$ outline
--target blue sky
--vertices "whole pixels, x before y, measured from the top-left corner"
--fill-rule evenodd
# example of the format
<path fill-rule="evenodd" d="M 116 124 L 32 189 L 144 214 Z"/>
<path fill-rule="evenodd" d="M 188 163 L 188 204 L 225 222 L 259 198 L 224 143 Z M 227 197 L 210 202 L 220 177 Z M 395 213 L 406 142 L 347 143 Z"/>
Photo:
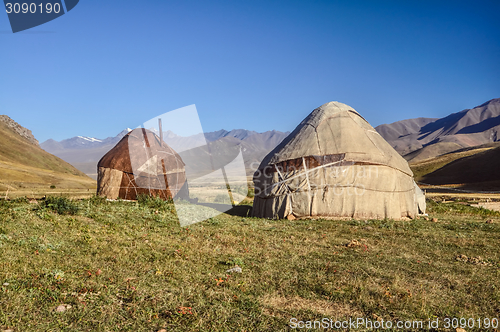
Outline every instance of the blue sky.
<path fill-rule="evenodd" d="M 352 106 L 374 126 L 414 117 L 439 117 L 478 105 L 490 99 L 500 97 L 500 1 L 494 1 L 203 1 L 129 0 L 113 1 L 82 0 L 72 11 L 53 21 L 26 31 L 12 34 L 6 13 L 0 15 L 0 114 L 6 114 L 31 130 L 40 142 L 50 138 L 60 140 L 78 135 L 102 138 L 115 135 L 126 127 L 135 127 L 162 113 L 196 103 L 204 131 L 242 128 L 261 132 L 274 129 L 284 131 L 291 130 L 316 107 L 330 101 L 339 101 Z"/>

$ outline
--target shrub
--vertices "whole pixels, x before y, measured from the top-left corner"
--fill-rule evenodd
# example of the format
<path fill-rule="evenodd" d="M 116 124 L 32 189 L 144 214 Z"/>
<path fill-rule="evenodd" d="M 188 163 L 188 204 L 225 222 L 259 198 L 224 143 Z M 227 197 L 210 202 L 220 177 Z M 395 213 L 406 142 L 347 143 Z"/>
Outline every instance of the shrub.
<path fill-rule="evenodd" d="M 105 197 L 102 197 L 100 196 L 95 195 L 89 198 L 89 203 L 95 206 L 101 205 L 107 203 L 107 201 Z"/>
<path fill-rule="evenodd" d="M 29 199 L 28 198 L 24 196 L 25 197 L 19 197 L 12 200 L 12 203 L 29 203 Z"/>
<path fill-rule="evenodd" d="M 226 261 L 226 265 L 236 266 L 244 267 L 245 265 L 244 260 L 241 258 L 236 257 L 234 258 L 229 259 L 231 260 Z"/>
<path fill-rule="evenodd" d="M 74 202 L 67 198 L 63 197 L 56 197 L 50 196 L 41 202 L 39 209 L 48 209 L 56 212 L 61 215 L 75 215 L 78 211 L 78 206 Z"/>
<path fill-rule="evenodd" d="M 148 207 L 148 208 L 160 210 L 170 210 L 173 200 L 170 199 L 166 201 L 161 199 L 161 198 L 144 194 L 140 194 L 137 196 L 137 200 L 139 204 L 139 205 Z"/>

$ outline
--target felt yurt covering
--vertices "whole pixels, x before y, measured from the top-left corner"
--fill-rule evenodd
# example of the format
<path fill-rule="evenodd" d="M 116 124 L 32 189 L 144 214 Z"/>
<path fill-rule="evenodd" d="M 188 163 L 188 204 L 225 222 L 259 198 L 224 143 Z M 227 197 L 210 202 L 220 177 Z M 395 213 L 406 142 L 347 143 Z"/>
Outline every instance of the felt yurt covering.
<path fill-rule="evenodd" d="M 394 219 L 413 218 L 420 212 L 425 214 L 425 198 L 414 182 L 413 175 L 407 163 L 376 131 L 365 119 L 350 106 L 337 102 L 330 102 L 316 109 L 299 124 L 297 128 L 264 158 L 253 178 L 255 189 L 253 216 L 264 218 L 339 217 L 361 219 L 377 219 L 390 218 Z"/>
<path fill-rule="evenodd" d="M 161 198 L 165 200 L 179 196 L 188 196 L 184 164 L 180 156 L 164 142 L 160 142 L 160 137 L 148 130 L 139 128 L 128 133 L 107 153 L 101 159 L 98 163 L 98 183 L 97 194 L 111 199 L 120 199 L 135 200 L 140 193 Z"/>

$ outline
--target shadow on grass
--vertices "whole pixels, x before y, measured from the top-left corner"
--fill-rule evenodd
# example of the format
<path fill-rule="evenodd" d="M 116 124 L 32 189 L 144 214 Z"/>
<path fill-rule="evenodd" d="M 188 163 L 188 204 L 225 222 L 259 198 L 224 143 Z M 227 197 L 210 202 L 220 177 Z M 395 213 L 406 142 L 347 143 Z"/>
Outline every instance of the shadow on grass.
<path fill-rule="evenodd" d="M 249 217 L 251 216 L 251 211 L 252 207 L 248 205 L 244 205 L 232 206 L 227 204 L 205 203 L 196 203 L 196 204 L 214 209 L 222 213 L 224 213 L 228 214 L 232 216 Z"/>
<path fill-rule="evenodd" d="M 236 206 L 226 212 L 226 214 L 233 215 L 231 216 L 249 217 L 251 216 L 252 208 L 251 206 L 247 205 L 238 205 L 240 206 Z"/>

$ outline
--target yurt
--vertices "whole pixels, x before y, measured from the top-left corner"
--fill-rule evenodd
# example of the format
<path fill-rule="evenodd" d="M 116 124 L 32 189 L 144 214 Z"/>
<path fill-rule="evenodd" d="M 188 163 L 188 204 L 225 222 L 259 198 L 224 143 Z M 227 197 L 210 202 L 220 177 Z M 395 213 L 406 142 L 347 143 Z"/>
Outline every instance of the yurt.
<path fill-rule="evenodd" d="M 425 213 L 425 198 L 413 179 L 413 174 L 407 163 L 376 131 L 361 115 L 348 105 L 338 102 L 329 102 L 316 109 L 299 124 L 296 129 L 265 157 L 253 177 L 255 192 L 252 216 L 263 218 L 286 218 L 321 217 L 365 219 L 394 219 L 413 218 L 420 213 Z"/>
<path fill-rule="evenodd" d="M 180 156 L 157 135 L 148 130 L 140 128 L 131 131 L 126 135 L 107 153 L 101 159 L 98 163 L 98 182 L 97 195 L 112 199 L 118 199 L 135 200 L 140 193 L 161 198 L 165 200 L 178 196 L 188 197 L 187 185 L 184 164 Z"/>

